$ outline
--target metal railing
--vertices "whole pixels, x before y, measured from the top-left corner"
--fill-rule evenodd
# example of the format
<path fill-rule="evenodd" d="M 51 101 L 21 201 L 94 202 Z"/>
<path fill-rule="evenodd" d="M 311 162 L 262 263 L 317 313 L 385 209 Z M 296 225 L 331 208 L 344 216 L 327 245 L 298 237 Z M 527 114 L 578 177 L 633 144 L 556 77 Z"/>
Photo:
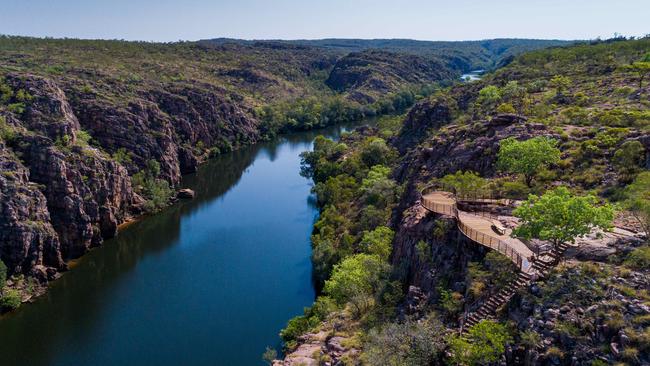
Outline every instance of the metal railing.
<path fill-rule="evenodd" d="M 503 240 L 486 234 L 472 228 L 461 220 L 457 206 L 458 199 L 453 188 L 449 190 L 444 190 L 435 185 L 432 185 L 424 188 L 421 192 L 421 205 L 425 208 L 435 213 L 447 215 L 455 217 L 460 231 L 471 240 L 499 252 L 507 257 L 521 269 L 523 269 L 524 257 L 517 252 Z M 453 203 L 445 204 L 433 202 L 425 198 L 425 195 L 435 192 L 439 192 L 452 195 Z M 477 212 L 467 212 L 467 214 L 487 217 L 490 218 L 498 218 L 489 212 L 479 211 Z M 494 198 L 480 198 L 476 196 L 470 196 L 476 199 L 481 199 L 487 202 L 492 202 Z M 461 197 L 469 197 L 467 194 Z"/>

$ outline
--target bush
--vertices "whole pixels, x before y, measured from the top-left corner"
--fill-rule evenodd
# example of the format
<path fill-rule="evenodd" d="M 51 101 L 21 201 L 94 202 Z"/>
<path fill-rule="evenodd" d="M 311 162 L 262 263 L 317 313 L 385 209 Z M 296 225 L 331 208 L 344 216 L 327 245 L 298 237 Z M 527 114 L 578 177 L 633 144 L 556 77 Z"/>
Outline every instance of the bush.
<path fill-rule="evenodd" d="M 484 190 L 487 185 L 487 181 L 474 172 L 468 171 L 457 171 L 453 174 L 449 174 L 440 179 L 440 182 L 446 189 L 455 190 L 456 194 L 460 196 L 473 195 L 480 195 L 484 193 Z"/>
<path fill-rule="evenodd" d="M 144 195 L 147 200 L 144 205 L 145 210 L 148 212 L 152 212 L 157 211 L 165 207 L 169 202 L 169 200 L 173 192 L 166 180 L 162 179 L 158 179 L 160 172 L 160 163 L 152 159 L 146 162 L 148 163 L 146 169 L 137 173 L 132 176 L 132 183 L 140 193 Z"/>
<path fill-rule="evenodd" d="M 462 294 L 443 289 L 444 288 L 439 288 L 438 290 L 440 294 L 440 300 L 439 302 L 440 306 L 444 311 L 448 319 L 452 319 L 456 317 L 462 309 L 463 305 L 463 298 Z"/>
<path fill-rule="evenodd" d="M 621 145 L 619 149 L 615 153 L 613 157 L 613 162 L 620 172 L 628 174 L 636 172 L 641 166 L 645 159 L 645 148 L 639 141 L 635 140 L 631 141 L 627 141 Z"/>
<path fill-rule="evenodd" d="M 453 363 L 464 365 L 476 365 L 496 362 L 505 351 L 506 344 L 513 341 L 505 326 L 493 321 L 483 320 L 478 323 L 469 329 L 468 335 L 464 338 L 455 334 L 450 337 L 448 343 L 452 354 L 451 359 Z"/>
<path fill-rule="evenodd" d="M 430 317 L 421 322 L 411 321 L 406 321 L 402 323 L 389 323 L 380 330 L 373 329 L 370 332 L 363 356 L 364 361 L 369 365 L 406 366 L 433 365 L 444 349 L 443 335 L 445 330 L 441 323 Z"/>
<path fill-rule="evenodd" d="M 7 274 L 7 268 L 5 264 L 1 259 L 0 262 L 0 292 L 1 294 L 2 290 L 6 284 Z"/>
<path fill-rule="evenodd" d="M 501 103 L 497 108 L 497 113 L 509 114 L 516 113 L 516 111 L 514 107 L 511 104 L 507 103 Z"/>
<path fill-rule="evenodd" d="M 3 291 L 3 295 L 0 299 L 0 308 L 7 310 L 12 310 L 16 309 L 20 306 L 21 302 L 21 297 L 19 291 L 14 289 L 7 289 Z"/>
<path fill-rule="evenodd" d="M 646 241 L 650 236 L 650 195 L 647 194 L 650 192 L 650 172 L 639 173 L 632 183 L 625 188 L 624 193 L 626 198 L 623 203 L 623 206 L 630 211 L 641 226 L 646 234 Z"/>
<path fill-rule="evenodd" d="M 262 359 L 264 360 L 266 364 L 271 365 L 272 365 L 273 361 L 273 360 L 277 359 L 278 353 L 277 355 L 277 351 L 274 348 L 270 347 L 266 347 L 265 351 L 262 355 Z"/>
<path fill-rule="evenodd" d="M 624 264 L 632 268 L 639 270 L 645 270 L 650 269 L 650 246 L 645 246 L 636 249 L 629 253 L 627 257 L 624 262 Z"/>
<path fill-rule="evenodd" d="M 301 315 L 293 318 L 289 320 L 286 327 L 280 331 L 280 336 L 286 344 L 288 342 L 294 341 L 301 335 L 305 333 L 318 324 L 318 322 L 311 322 L 309 318 L 305 315 Z"/>
<path fill-rule="evenodd" d="M 484 113 L 489 113 L 494 110 L 494 109 L 502 99 L 501 92 L 498 86 L 490 85 L 483 88 L 479 91 L 479 95 L 476 101 L 476 107 Z"/>

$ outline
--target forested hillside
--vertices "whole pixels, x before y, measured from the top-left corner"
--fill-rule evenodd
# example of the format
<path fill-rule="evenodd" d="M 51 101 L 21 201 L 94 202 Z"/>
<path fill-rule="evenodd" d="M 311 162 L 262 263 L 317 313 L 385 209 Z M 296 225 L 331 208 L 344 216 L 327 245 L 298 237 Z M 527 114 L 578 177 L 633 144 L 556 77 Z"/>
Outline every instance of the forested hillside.
<path fill-rule="evenodd" d="M 381 119 L 377 128 L 358 129 L 338 142 L 317 138 L 314 152 L 303 154 L 303 174 L 313 179 L 321 213 L 312 237 L 315 279 L 324 289 L 312 307 L 290 321 L 281 334 L 289 354 L 275 365 L 319 364 L 416 365 L 453 364 L 598 365 L 615 364 L 644 365 L 650 362 L 650 248 L 648 242 L 650 211 L 650 38 L 634 40 L 620 39 L 526 53 L 477 82 L 451 86 L 417 103 L 405 116 Z M 432 190 L 454 195 L 454 208 L 467 217 L 493 224 L 481 238 L 469 234 L 472 227 L 460 227 L 458 211 L 450 209 L 444 215 L 425 207 L 423 194 Z M 486 235 L 498 238 L 509 235 L 498 244 L 523 243 L 531 254 L 526 264 L 519 264 L 484 244 Z"/>

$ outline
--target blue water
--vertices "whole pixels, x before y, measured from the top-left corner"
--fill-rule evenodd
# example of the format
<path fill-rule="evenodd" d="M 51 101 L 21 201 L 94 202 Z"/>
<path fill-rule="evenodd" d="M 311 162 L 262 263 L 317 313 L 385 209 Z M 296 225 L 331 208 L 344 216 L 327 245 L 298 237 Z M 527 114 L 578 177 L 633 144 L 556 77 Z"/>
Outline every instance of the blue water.
<path fill-rule="evenodd" d="M 481 80 L 485 70 L 474 70 L 464 74 L 460 76 L 461 81 L 468 82 Z"/>
<path fill-rule="evenodd" d="M 219 157 L 200 167 L 197 173 L 184 178 L 183 186 L 196 189 L 196 200 L 181 202 L 160 213 L 128 226 L 118 236 L 85 256 L 60 279 L 54 282 L 46 295 L 0 320 L 0 365 L 262 365 L 261 355 L 267 346 L 280 347 L 278 333 L 290 318 L 301 313 L 303 308 L 311 304 L 315 296 L 311 280 L 310 235 L 317 211 L 310 193 L 310 182 L 299 175 L 300 153 L 311 148 L 315 133 L 289 135 L 271 143 L 261 144 Z M 319 132 L 336 137 L 343 127 Z"/>

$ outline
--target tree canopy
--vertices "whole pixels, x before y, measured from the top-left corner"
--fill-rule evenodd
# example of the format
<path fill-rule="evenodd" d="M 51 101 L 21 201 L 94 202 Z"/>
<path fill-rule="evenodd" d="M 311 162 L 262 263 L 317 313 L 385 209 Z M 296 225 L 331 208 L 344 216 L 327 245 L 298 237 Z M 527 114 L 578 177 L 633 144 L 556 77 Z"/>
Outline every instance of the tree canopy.
<path fill-rule="evenodd" d="M 388 265 L 377 255 L 365 254 L 358 254 L 347 258 L 335 266 L 330 279 L 325 282 L 324 292 L 330 296 L 339 304 L 343 304 L 351 300 L 356 296 L 370 296 L 373 292 L 374 287 L 385 275 L 388 269 Z"/>
<path fill-rule="evenodd" d="M 599 227 L 606 230 L 611 228 L 614 212 L 612 206 L 608 204 L 599 205 L 596 197 L 592 195 L 582 196 L 575 196 L 564 186 L 548 191 L 540 197 L 532 195 L 513 211 L 514 216 L 521 218 L 521 224 L 513 230 L 513 236 L 529 239 L 534 238 L 551 241 L 556 245 L 569 242 L 574 242 L 576 238 L 590 232 L 593 227 Z"/>
<path fill-rule="evenodd" d="M 526 184 L 530 187 L 533 179 L 540 169 L 556 163 L 560 160 L 561 153 L 557 147 L 557 141 L 553 139 L 545 137 L 537 137 L 523 141 L 519 141 L 512 137 L 508 137 L 500 142 L 500 149 L 498 155 L 498 165 L 500 168 L 515 174 L 523 174 Z"/>
<path fill-rule="evenodd" d="M 483 190 L 487 184 L 487 181 L 476 173 L 471 171 L 457 171 L 453 174 L 449 174 L 440 179 L 440 183 L 445 187 L 453 189 L 457 195 L 462 196 L 474 194 L 477 194 Z"/>
<path fill-rule="evenodd" d="M 379 256 L 382 260 L 387 261 L 392 251 L 392 241 L 394 237 L 394 231 L 385 226 L 379 226 L 373 230 L 365 232 L 361 241 L 360 245 L 367 253 Z"/>

